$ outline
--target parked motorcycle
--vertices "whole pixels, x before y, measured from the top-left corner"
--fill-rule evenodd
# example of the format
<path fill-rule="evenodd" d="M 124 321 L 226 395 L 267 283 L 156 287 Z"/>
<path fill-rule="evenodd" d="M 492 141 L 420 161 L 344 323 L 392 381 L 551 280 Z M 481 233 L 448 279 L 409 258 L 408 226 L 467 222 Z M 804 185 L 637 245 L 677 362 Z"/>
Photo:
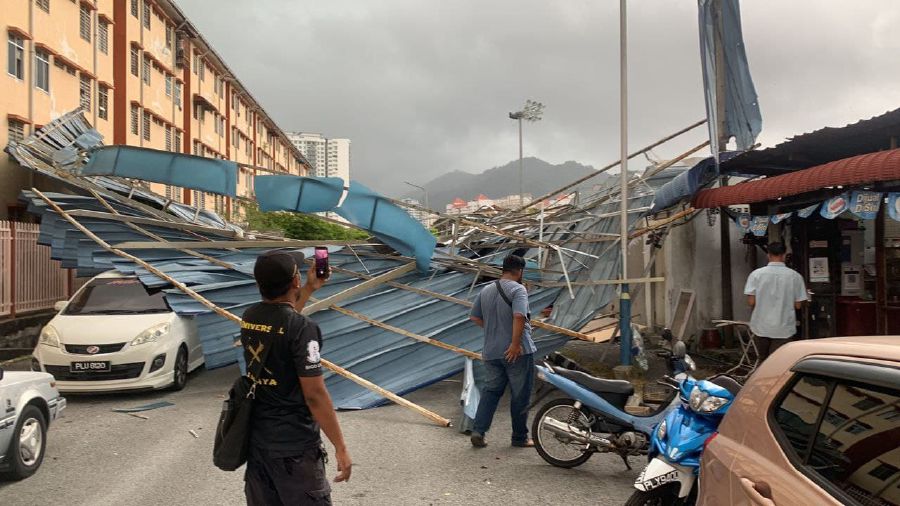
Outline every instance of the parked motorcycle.
<path fill-rule="evenodd" d="M 595 453 L 615 452 L 622 458 L 627 468 L 631 469 L 628 456 L 646 453 L 650 436 L 655 426 L 663 420 L 669 411 L 674 410 L 680 403 L 677 393 L 678 381 L 668 376 L 660 383 L 672 389 L 671 397 L 646 416 L 633 415 L 625 411 L 625 405 L 634 392 L 633 385 L 629 381 L 601 379 L 582 372 L 568 369 L 545 362 L 537 367 L 537 377 L 564 392 L 569 397 L 550 400 L 539 409 L 534 419 L 532 431 L 536 449 L 543 459 L 554 466 L 570 468 L 583 464 Z"/>
<path fill-rule="evenodd" d="M 692 504 L 696 501 L 696 481 L 699 475 L 700 459 L 707 442 L 712 439 L 722 418 L 733 402 L 741 387 L 739 383 L 729 376 L 722 375 L 706 380 L 696 380 L 686 376 L 679 385 L 680 405 L 666 416 L 652 432 L 650 442 L 649 463 L 636 480 L 634 485 L 636 490 L 625 506 Z"/>

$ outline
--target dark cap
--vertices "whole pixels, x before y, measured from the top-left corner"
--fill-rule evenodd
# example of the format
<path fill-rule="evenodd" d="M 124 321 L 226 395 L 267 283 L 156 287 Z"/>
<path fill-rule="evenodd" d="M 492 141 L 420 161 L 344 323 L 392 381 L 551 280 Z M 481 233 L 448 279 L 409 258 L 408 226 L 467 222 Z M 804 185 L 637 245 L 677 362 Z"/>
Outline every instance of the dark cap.
<path fill-rule="evenodd" d="M 254 267 L 254 276 L 262 292 L 267 293 L 279 292 L 284 293 L 284 289 L 300 271 L 306 256 L 301 251 L 286 249 L 269 250 L 257 257 Z"/>
<path fill-rule="evenodd" d="M 524 270 L 526 263 L 523 257 L 514 254 L 510 254 L 504 258 L 502 270 L 507 272 L 511 271 L 515 271 Z"/>

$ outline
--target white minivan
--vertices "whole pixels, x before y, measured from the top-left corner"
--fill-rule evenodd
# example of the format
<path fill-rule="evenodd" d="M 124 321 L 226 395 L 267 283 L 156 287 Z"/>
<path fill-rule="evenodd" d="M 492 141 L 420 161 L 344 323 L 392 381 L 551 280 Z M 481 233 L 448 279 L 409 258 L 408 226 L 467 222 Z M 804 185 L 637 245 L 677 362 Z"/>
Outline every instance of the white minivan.
<path fill-rule="evenodd" d="M 109 271 L 93 278 L 76 292 L 70 301 L 57 303 L 58 314 L 43 328 L 33 355 L 32 370 L 52 373 L 61 392 L 96 392 L 170 388 L 177 391 L 185 387 L 188 373 L 204 364 L 204 359 L 195 323 L 192 318 L 178 316 L 168 305 L 161 289 L 149 289 L 135 277 Z"/>

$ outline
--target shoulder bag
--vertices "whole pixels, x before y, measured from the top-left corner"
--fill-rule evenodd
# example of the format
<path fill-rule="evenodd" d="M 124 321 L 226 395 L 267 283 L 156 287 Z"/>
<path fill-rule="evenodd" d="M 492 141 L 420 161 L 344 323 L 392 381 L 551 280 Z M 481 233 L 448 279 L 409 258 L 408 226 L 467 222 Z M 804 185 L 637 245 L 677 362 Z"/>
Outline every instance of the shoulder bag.
<path fill-rule="evenodd" d="M 216 467 L 225 471 L 234 471 L 246 463 L 248 454 L 251 416 L 257 386 L 270 350 L 275 344 L 271 341 L 263 352 L 259 366 L 253 373 L 254 380 L 242 375 L 235 380 L 229 392 L 229 398 L 224 401 L 216 431 L 213 452 L 213 462 Z"/>

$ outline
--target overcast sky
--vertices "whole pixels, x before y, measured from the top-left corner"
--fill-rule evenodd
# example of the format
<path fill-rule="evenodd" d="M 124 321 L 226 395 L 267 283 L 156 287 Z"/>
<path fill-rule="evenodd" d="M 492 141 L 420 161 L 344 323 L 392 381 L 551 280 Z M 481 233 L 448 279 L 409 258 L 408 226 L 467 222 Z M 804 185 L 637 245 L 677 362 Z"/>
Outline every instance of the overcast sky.
<path fill-rule="evenodd" d="M 543 121 L 525 126 L 525 154 L 556 163 L 573 160 L 599 167 L 619 157 L 618 1 L 606 0 L 177 0 L 179 5 L 283 130 L 315 131 L 352 140 L 352 178 L 391 194 L 405 193 L 402 180 L 421 184 L 448 170 L 479 172 L 517 158 L 516 125 L 506 115 L 530 97 L 547 104 Z M 893 0 L 756 0 L 742 2 L 744 39 L 763 114 L 762 145 L 768 147 L 792 135 L 829 125 L 838 126 L 900 107 L 900 31 L 900 2 Z M 630 147 L 638 148 L 705 116 L 699 59 L 696 0 L 637 0 L 629 2 Z M 681 142 L 655 152 L 659 158 L 671 157 L 705 139 L 705 130 L 699 129 Z"/>

